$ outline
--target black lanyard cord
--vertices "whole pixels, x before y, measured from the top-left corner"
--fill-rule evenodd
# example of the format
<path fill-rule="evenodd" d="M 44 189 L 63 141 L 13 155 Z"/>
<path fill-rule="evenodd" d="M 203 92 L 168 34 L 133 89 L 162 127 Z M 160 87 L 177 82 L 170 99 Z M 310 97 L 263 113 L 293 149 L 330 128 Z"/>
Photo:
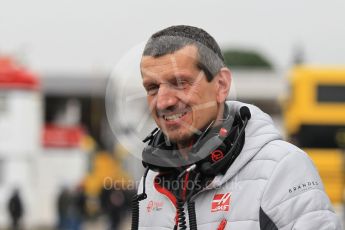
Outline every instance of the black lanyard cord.
<path fill-rule="evenodd" d="M 147 195 L 145 191 L 146 189 L 146 179 L 149 169 L 147 166 L 143 178 L 143 191 L 141 194 L 137 194 L 133 197 L 132 202 L 132 224 L 131 229 L 134 230 L 138 230 L 139 226 L 139 202 L 147 198 Z"/>

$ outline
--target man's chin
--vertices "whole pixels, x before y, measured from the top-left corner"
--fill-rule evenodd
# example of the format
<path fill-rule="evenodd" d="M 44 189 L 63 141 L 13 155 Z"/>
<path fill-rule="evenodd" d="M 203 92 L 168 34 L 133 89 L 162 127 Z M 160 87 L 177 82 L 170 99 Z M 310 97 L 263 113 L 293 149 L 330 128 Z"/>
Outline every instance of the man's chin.
<path fill-rule="evenodd" d="M 184 134 L 178 133 L 179 134 L 172 133 L 168 133 L 170 132 L 166 133 L 165 134 L 167 138 L 168 136 L 169 141 L 172 143 L 178 144 L 181 143 L 188 143 L 186 142 L 190 143 L 191 139 L 193 138 L 193 134 L 187 133 L 189 134 Z"/>

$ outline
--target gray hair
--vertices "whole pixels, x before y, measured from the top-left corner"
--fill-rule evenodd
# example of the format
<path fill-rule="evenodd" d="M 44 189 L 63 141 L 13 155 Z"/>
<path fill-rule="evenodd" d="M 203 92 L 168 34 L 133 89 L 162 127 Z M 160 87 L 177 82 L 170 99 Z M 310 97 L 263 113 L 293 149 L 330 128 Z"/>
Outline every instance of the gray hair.
<path fill-rule="evenodd" d="M 190 26 L 182 25 L 172 26 L 157 32 L 151 36 L 146 45 L 144 49 L 143 56 L 148 56 L 159 57 L 164 55 L 173 53 L 189 45 L 194 45 L 197 47 L 198 53 L 197 67 L 205 73 L 206 77 L 209 82 L 213 80 L 214 76 L 219 72 L 221 68 L 225 66 L 224 59 L 219 46 L 213 37 L 203 30 L 199 28 Z"/>

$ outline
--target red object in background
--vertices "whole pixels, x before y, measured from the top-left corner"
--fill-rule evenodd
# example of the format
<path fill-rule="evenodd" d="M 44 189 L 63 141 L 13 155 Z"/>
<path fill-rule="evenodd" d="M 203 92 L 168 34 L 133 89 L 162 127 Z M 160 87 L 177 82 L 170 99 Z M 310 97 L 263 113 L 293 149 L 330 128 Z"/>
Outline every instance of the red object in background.
<path fill-rule="evenodd" d="M 3 89 L 3 88 L 18 89 L 35 90 L 39 89 L 40 83 L 37 77 L 28 71 L 21 67 L 15 64 L 10 58 L 6 57 L 0 57 L 0 88 Z"/>
<path fill-rule="evenodd" d="M 83 128 L 79 126 L 69 127 L 59 126 L 49 124 L 45 126 L 43 134 L 43 143 L 44 147 L 66 148 L 79 148 L 81 143 L 82 137 L 84 136 L 84 132 Z"/>

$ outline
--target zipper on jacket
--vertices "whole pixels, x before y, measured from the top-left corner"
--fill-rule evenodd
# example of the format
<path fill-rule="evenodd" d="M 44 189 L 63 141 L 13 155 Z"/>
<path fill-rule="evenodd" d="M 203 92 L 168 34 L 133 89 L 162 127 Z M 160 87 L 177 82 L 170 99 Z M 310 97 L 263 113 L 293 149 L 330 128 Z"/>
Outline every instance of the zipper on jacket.
<path fill-rule="evenodd" d="M 188 171 L 185 176 L 182 190 L 182 198 L 185 202 L 186 201 L 187 189 L 186 189 L 187 187 L 189 176 L 190 173 Z"/>
<path fill-rule="evenodd" d="M 157 191 L 162 194 L 169 198 L 170 201 L 172 202 L 176 209 L 177 209 L 177 200 L 174 194 L 169 190 L 161 186 L 160 184 L 156 183 L 156 177 L 154 180 L 154 186 Z M 187 186 L 190 172 L 187 172 L 184 178 L 183 185 L 182 189 L 181 187 L 180 189 L 182 197 L 182 198 L 185 202 L 187 194 Z M 175 220 L 175 224 L 173 230 L 177 230 L 178 228 L 179 223 L 178 216 L 178 211 L 176 210 Z"/>
<path fill-rule="evenodd" d="M 227 220 L 225 219 L 223 219 L 219 225 L 217 229 L 218 230 L 224 230 L 227 223 Z"/>

